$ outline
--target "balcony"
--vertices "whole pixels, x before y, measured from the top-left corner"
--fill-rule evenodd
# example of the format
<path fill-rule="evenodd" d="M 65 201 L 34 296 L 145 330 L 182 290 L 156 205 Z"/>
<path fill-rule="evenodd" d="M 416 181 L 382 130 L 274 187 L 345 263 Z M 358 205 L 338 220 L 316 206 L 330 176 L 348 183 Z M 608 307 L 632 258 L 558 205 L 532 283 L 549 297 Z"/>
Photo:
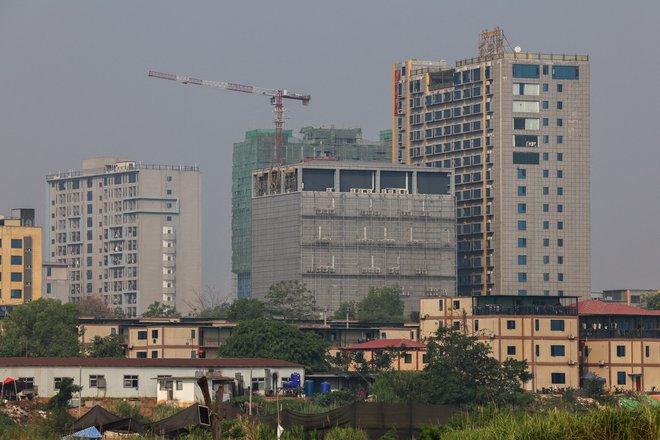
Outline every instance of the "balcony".
<path fill-rule="evenodd" d="M 577 316 L 577 308 L 569 306 L 547 305 L 497 305 L 493 305 L 473 306 L 473 315 L 538 315 L 561 316 Z"/>
<path fill-rule="evenodd" d="M 631 330 L 615 329 L 582 329 L 580 332 L 580 339 L 660 339 L 660 329 L 635 329 Z"/>

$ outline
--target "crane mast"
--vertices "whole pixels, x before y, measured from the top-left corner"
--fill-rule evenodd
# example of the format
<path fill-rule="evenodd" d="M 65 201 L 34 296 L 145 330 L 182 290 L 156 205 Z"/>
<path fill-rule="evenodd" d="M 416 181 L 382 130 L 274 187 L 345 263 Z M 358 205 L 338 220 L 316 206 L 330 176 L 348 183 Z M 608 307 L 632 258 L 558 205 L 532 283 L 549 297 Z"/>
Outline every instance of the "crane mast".
<path fill-rule="evenodd" d="M 282 162 L 283 148 L 284 110 L 283 99 L 291 99 L 301 101 L 303 105 L 308 105 L 311 99 L 310 95 L 301 94 L 282 89 L 271 89 L 228 82 L 213 81 L 153 71 L 149 71 L 147 76 L 156 78 L 174 81 L 184 84 L 188 84 L 216 88 L 245 93 L 256 94 L 264 96 L 271 96 L 270 102 L 274 107 L 274 114 L 273 121 L 275 125 L 275 153 L 274 155 L 275 165 L 279 166 Z"/>

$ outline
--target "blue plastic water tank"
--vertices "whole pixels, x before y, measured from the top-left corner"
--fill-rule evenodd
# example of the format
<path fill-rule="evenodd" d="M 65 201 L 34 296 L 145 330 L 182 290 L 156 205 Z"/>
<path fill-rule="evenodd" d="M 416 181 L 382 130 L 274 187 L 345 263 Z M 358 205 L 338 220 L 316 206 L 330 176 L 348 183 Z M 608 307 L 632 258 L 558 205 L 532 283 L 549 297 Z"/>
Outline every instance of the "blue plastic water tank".
<path fill-rule="evenodd" d="M 331 390 L 331 384 L 328 382 L 322 382 L 320 385 L 320 390 L 322 394 L 325 393 L 329 393 Z"/>
<path fill-rule="evenodd" d="M 301 384 L 300 379 L 300 374 L 298 373 L 293 373 L 291 376 L 290 381 L 291 381 L 294 388 L 300 388 Z"/>
<path fill-rule="evenodd" d="M 314 381 L 312 380 L 306 380 L 304 383 L 304 392 L 307 397 L 311 397 L 314 393 Z"/>

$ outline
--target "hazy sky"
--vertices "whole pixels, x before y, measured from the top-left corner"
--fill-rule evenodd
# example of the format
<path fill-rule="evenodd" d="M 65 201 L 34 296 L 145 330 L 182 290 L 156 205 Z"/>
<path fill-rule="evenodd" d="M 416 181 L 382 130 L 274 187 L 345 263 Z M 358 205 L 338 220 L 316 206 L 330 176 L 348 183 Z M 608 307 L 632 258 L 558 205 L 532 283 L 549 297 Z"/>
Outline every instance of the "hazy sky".
<path fill-rule="evenodd" d="M 585 53 L 591 56 L 592 98 L 592 200 L 593 290 L 627 287 L 660 289 L 660 124 L 659 117 L 660 40 L 656 31 L 660 17 L 660 1 L 416 1 L 325 1 L 63 0 L 0 0 L 0 213 L 8 214 L 11 207 L 36 207 L 42 222 L 45 203 L 44 176 L 50 171 L 80 169 L 83 157 L 120 154 L 145 163 L 200 164 L 203 174 L 204 282 L 228 293 L 231 279 L 231 144 L 242 139 L 246 130 L 272 127 L 272 108 L 264 97 L 176 84 L 146 77 L 149 69 L 312 94 L 310 107 L 288 101 L 287 127 L 297 131 L 303 126 L 333 124 L 338 127 L 362 127 L 366 138 L 377 139 L 379 130 L 391 127 L 390 63 L 410 58 L 454 61 L 477 55 L 480 30 L 500 25 L 511 43 L 532 52 Z"/>

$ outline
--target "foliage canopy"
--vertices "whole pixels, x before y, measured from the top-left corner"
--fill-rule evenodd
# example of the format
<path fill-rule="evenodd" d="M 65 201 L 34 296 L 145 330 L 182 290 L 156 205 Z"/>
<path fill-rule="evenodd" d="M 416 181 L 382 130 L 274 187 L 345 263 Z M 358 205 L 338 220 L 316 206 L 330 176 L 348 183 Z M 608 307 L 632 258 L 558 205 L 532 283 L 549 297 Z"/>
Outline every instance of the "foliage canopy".
<path fill-rule="evenodd" d="M 163 317 L 167 318 L 178 317 L 180 316 L 175 307 L 155 301 L 155 302 L 149 305 L 147 309 L 142 315 L 144 317 Z"/>
<path fill-rule="evenodd" d="M 16 306 L 8 317 L 2 320 L 3 331 L 0 337 L 0 356 L 14 357 L 18 356 L 39 357 L 73 357 L 79 355 L 80 349 L 78 327 L 78 306 L 74 304 L 62 304 L 59 300 L 42 298 L 29 303 Z"/>
<path fill-rule="evenodd" d="M 326 358 L 326 345 L 318 335 L 302 331 L 295 326 L 279 321 L 261 319 L 241 322 L 219 351 L 220 357 L 267 358 L 277 359 L 302 364 L 307 370 L 316 371 L 322 371 L 327 369 Z"/>
<path fill-rule="evenodd" d="M 266 296 L 266 307 L 270 315 L 274 318 L 281 318 L 287 321 L 314 319 L 318 318 L 318 311 L 313 292 L 307 289 L 306 285 L 297 281 L 282 281 L 271 286 Z"/>
<path fill-rule="evenodd" d="M 364 299 L 357 304 L 357 316 L 359 321 L 366 322 L 404 322 L 404 304 L 400 297 L 400 289 L 397 285 L 392 287 L 371 288 Z"/>

